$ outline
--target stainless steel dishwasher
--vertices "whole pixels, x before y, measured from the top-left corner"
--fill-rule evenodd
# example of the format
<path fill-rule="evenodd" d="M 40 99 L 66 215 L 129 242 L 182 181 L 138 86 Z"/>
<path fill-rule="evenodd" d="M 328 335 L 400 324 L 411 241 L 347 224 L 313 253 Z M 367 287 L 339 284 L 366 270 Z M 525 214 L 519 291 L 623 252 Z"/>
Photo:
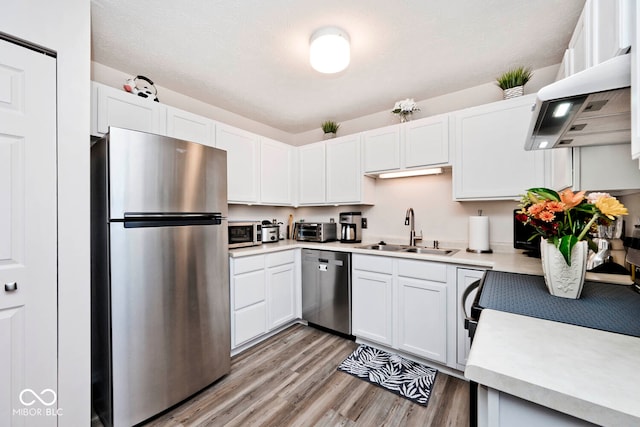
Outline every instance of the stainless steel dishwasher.
<path fill-rule="evenodd" d="M 302 317 L 311 324 L 323 327 L 347 335 L 351 335 L 351 253 L 306 249 L 302 249 Z"/>

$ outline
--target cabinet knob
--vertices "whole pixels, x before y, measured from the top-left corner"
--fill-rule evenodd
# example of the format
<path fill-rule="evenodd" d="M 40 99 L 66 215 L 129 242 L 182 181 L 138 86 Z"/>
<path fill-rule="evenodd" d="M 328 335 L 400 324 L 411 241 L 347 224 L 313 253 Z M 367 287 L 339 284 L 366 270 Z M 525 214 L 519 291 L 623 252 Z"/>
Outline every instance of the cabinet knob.
<path fill-rule="evenodd" d="M 4 288 L 5 292 L 13 292 L 17 290 L 17 282 L 9 282 L 11 283 L 6 283 L 4 284 Z"/>

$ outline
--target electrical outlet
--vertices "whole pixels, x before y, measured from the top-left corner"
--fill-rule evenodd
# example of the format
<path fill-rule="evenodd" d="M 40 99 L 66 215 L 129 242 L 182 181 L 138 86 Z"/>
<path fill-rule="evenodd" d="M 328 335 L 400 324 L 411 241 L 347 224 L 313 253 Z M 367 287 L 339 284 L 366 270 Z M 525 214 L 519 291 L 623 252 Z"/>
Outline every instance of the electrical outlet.
<path fill-rule="evenodd" d="M 362 229 L 366 229 L 367 227 L 367 218 L 361 218 L 361 225 Z"/>

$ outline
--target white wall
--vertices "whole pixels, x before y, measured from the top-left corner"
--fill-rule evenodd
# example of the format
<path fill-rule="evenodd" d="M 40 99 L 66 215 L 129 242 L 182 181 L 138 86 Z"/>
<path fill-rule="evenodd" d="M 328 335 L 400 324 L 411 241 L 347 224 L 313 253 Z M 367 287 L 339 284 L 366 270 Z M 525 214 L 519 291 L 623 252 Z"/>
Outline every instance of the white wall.
<path fill-rule="evenodd" d="M 90 426 L 90 264 L 89 241 L 89 180 L 90 32 L 90 0 L 10 0 L 3 2 L 0 17 L 0 31 L 57 51 L 58 197 L 58 407 L 63 409 L 63 416 L 58 417 L 58 426 Z"/>

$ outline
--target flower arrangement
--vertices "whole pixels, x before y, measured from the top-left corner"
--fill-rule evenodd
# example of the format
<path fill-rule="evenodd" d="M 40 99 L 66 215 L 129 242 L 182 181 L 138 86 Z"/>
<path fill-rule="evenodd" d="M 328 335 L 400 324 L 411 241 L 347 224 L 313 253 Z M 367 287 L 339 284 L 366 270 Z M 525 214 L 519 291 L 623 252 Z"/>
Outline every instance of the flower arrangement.
<path fill-rule="evenodd" d="M 571 250 L 578 241 L 587 240 L 591 248 L 595 250 L 595 245 L 591 240 L 589 233 L 594 225 L 600 224 L 607 225 L 618 216 L 628 214 L 628 209 L 614 197 L 606 193 L 595 192 L 585 195 L 585 190 L 575 193 L 568 189 L 558 193 L 553 190 L 545 188 L 530 188 L 522 198 L 519 212 L 515 218 L 526 224 L 533 226 L 536 231 L 532 239 L 538 235 L 555 245 L 562 254 L 567 264 L 571 265 Z"/>
<path fill-rule="evenodd" d="M 413 112 L 420 111 L 418 107 L 417 109 L 417 104 L 413 98 L 408 98 L 403 100 L 396 102 L 392 111 L 391 112 L 399 116 L 402 122 L 406 121 L 408 115 L 413 114 Z"/>

